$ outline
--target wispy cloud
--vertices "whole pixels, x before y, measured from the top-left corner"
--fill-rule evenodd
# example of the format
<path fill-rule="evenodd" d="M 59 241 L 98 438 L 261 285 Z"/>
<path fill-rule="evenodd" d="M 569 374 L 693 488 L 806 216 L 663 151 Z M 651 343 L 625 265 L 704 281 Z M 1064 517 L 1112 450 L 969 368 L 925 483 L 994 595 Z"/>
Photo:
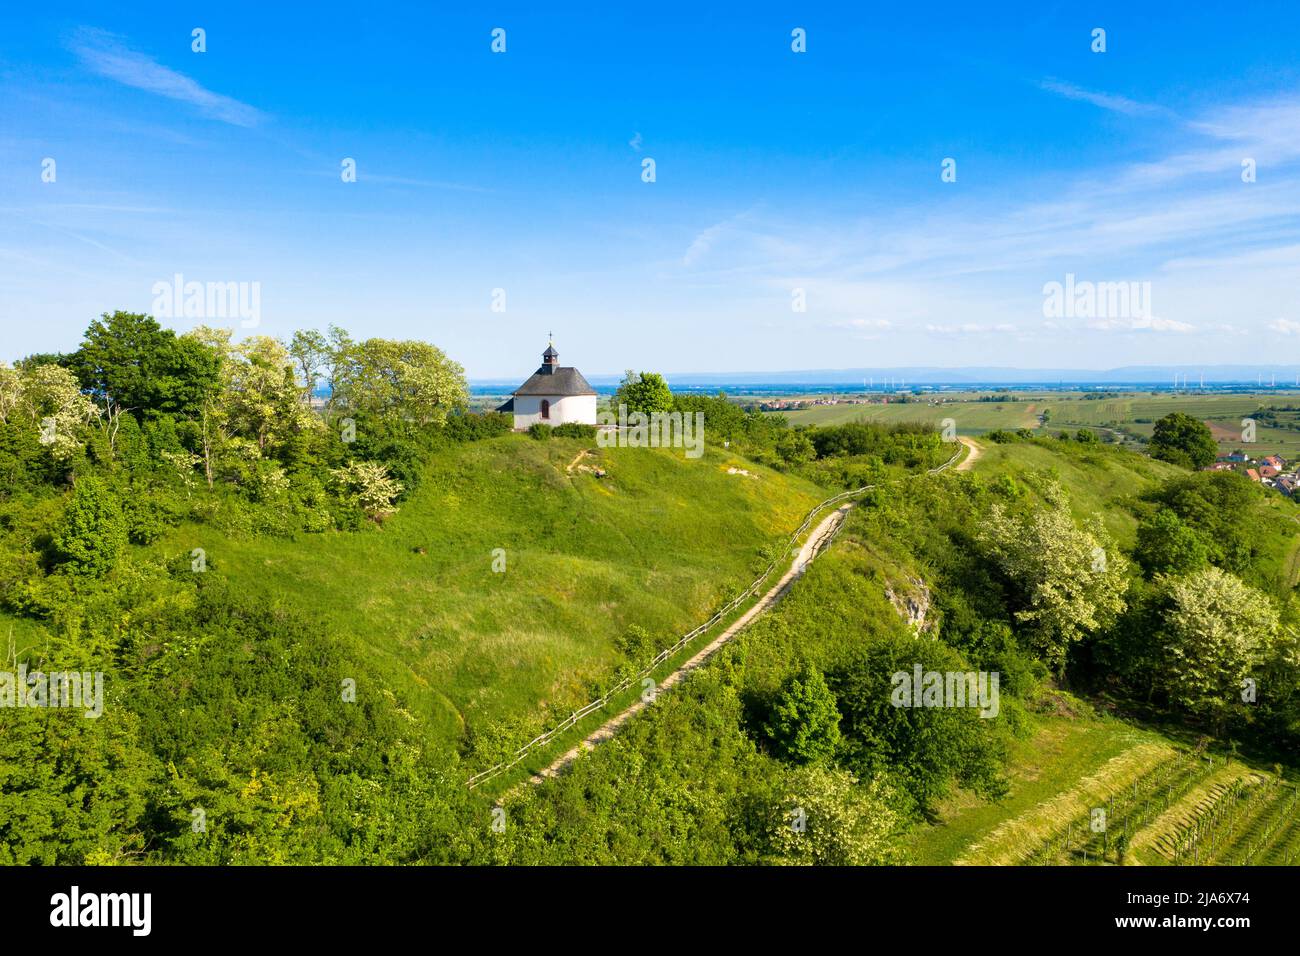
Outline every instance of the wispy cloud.
<path fill-rule="evenodd" d="M 384 185 L 407 186 L 425 188 L 482 193 L 494 192 L 493 190 L 475 185 L 451 181 L 424 179 L 420 178 L 371 173 L 362 171 L 358 173 L 358 181 L 362 181 Z M 331 171 L 326 175 L 337 176 L 337 171 Z"/>
<path fill-rule="evenodd" d="M 1144 160 L 1098 167 L 1048 180 L 1018 182 L 1007 192 L 967 197 L 939 206 L 921 202 L 905 209 L 871 210 L 847 220 L 833 212 L 775 219 L 756 211 L 741 224 L 725 219 L 698 232 L 682 260 L 693 281 L 733 282 L 748 274 L 778 302 L 795 286 L 807 289 L 808 308 L 845 332 L 866 330 L 844 323 L 887 316 L 894 324 L 890 335 L 1027 336 L 1053 329 L 1055 334 L 1156 335 L 1163 340 L 1225 334 L 1224 322 L 1255 336 L 1300 335 L 1300 323 L 1276 317 L 1293 313 L 1300 263 L 1300 98 L 1223 105 L 1178 122 L 1173 147 L 1166 129 L 1154 134 Z M 1041 311 L 1043 282 L 1062 279 L 1068 271 L 1095 282 L 1151 281 L 1161 306 L 1158 315 L 1121 320 L 1073 321 L 1050 327 L 1032 320 Z M 1258 182 L 1242 180 L 1242 157 L 1260 157 Z"/>
<path fill-rule="evenodd" d="M 628 145 L 637 151 L 641 151 L 643 143 L 642 133 L 635 132 L 633 136 L 629 141 Z"/>
<path fill-rule="evenodd" d="M 264 121 L 265 115 L 255 108 L 230 97 L 208 90 L 192 78 L 159 63 L 148 55 L 130 49 L 116 35 L 94 28 L 80 28 L 67 44 L 87 68 L 99 75 L 128 86 L 193 106 L 206 116 L 235 126 L 252 127 Z"/>
<path fill-rule="evenodd" d="M 958 323 L 954 324 L 927 324 L 925 329 L 928 333 L 946 335 L 982 335 L 1012 333 L 1018 330 L 1015 325 L 1008 323 L 985 324 L 977 323 Z"/>
<path fill-rule="evenodd" d="M 1163 107 L 1139 102 L 1123 96 L 1088 90 L 1070 83 L 1049 78 L 1039 82 L 1041 88 L 1073 100 L 1086 102 L 1103 109 L 1127 115 L 1148 115 L 1167 112 Z"/>

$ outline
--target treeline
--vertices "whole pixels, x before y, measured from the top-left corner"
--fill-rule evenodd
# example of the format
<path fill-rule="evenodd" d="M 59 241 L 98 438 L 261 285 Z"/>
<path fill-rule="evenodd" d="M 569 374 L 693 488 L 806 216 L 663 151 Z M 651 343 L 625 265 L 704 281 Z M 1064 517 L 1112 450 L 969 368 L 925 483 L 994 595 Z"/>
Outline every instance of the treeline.
<path fill-rule="evenodd" d="M 180 336 L 145 315 L 117 312 L 92 322 L 79 349 L 67 355 L 40 355 L 0 368 L 0 479 L 12 493 L 69 485 L 80 475 L 99 474 L 140 512 L 153 511 L 160 522 L 174 521 L 192 505 L 189 491 L 197 482 L 227 493 L 227 508 L 260 532 L 317 531 L 382 519 L 418 481 L 428 449 L 439 442 L 498 434 L 511 428 L 504 416 L 462 416 L 468 394 L 462 368 L 429 343 L 375 339 L 354 342 L 343 330 L 297 332 L 288 343 L 261 335 L 234 342 L 230 331 L 200 327 Z"/>
<path fill-rule="evenodd" d="M 656 373 L 628 371 L 610 404 L 613 409 L 623 403 L 630 411 L 657 412 L 703 413 L 707 442 L 779 470 L 795 472 L 831 487 L 857 487 L 880 479 L 889 465 L 913 470 L 934 467 L 951 457 L 954 445 L 944 442 L 932 427 L 919 423 L 884 424 L 862 421 L 838 425 L 791 427 L 785 416 L 760 412 L 757 406 L 745 407 L 729 399 L 722 391 L 715 395 L 673 394 L 663 377 Z"/>

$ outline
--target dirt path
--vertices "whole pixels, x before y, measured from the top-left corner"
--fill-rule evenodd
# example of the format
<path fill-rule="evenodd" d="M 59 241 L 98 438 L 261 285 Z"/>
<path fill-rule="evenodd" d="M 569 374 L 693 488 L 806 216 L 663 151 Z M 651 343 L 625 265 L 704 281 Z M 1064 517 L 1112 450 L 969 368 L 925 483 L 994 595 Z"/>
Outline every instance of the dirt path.
<path fill-rule="evenodd" d="M 958 440 L 968 448 L 968 455 L 959 463 L 955 466 L 955 470 L 960 471 L 968 471 L 972 469 L 975 462 L 980 456 L 982 452 L 981 447 L 973 440 L 969 438 L 959 436 Z"/>
<path fill-rule="evenodd" d="M 754 619 L 774 606 L 805 571 L 814 558 L 827 546 L 853 505 L 847 503 L 826 516 L 810 534 L 796 556 L 790 568 L 762 598 L 707 645 L 657 684 L 656 693 L 670 689 L 748 626 Z M 649 705 L 645 700 L 639 700 L 608 720 L 579 743 L 529 780 L 535 784 L 556 775 L 577 759 L 581 753 L 612 737 L 624 723 Z"/>

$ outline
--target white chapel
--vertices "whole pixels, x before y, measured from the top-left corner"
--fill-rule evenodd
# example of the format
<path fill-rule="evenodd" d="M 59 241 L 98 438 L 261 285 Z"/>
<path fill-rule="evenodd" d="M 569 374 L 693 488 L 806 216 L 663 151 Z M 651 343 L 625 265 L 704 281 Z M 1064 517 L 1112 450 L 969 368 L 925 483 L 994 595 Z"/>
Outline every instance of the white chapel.
<path fill-rule="evenodd" d="M 513 413 L 515 430 L 523 430 L 537 422 L 554 425 L 572 422 L 597 425 L 597 393 L 576 368 L 558 366 L 558 354 L 551 341 L 543 354 L 543 364 L 531 377 L 512 393 L 512 397 L 498 408 L 498 412 Z"/>

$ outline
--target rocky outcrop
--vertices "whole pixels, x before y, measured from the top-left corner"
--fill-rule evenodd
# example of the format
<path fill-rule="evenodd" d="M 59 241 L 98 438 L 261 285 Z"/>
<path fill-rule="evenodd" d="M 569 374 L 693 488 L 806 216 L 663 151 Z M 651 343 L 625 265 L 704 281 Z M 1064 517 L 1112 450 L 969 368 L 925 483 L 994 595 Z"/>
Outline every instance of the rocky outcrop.
<path fill-rule="evenodd" d="M 888 585 L 885 590 L 886 595 L 900 616 L 918 633 L 926 632 L 929 628 L 928 614 L 931 604 L 931 597 L 928 587 L 921 578 L 909 576 L 906 580 L 910 587 L 905 590 Z"/>

